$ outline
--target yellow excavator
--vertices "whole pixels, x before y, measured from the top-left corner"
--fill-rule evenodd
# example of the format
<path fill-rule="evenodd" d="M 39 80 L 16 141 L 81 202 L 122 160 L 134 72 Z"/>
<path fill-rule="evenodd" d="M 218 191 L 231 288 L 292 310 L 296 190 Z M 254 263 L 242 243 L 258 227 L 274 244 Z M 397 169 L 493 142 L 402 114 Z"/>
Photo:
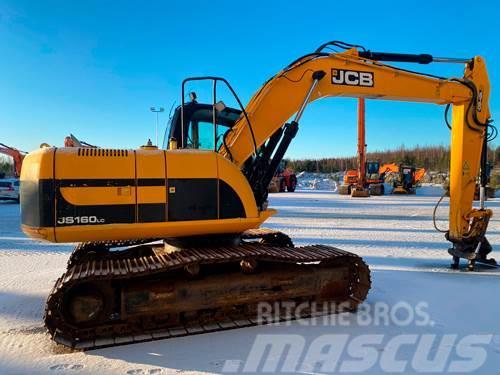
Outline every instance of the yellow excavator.
<path fill-rule="evenodd" d="M 476 261 L 488 262 L 486 255 L 492 250 L 485 235 L 492 211 L 484 207 L 484 199 L 478 209 L 472 207 L 475 183 L 481 164 L 481 153 L 491 132 L 489 103 L 490 89 L 484 58 L 478 56 L 468 59 L 438 58 L 431 56 L 372 52 L 360 46 L 334 41 L 322 45 L 318 49 L 295 60 L 263 84 L 244 107 L 228 81 L 218 77 L 196 77 L 183 80 L 181 92 L 181 104 L 170 119 L 169 144 L 167 151 L 148 145 L 135 150 L 69 147 L 45 147 L 28 154 L 24 162 L 21 179 L 22 230 L 30 237 L 51 242 L 79 242 L 69 260 L 67 270 L 56 282 L 46 304 L 45 324 L 55 341 L 64 345 L 84 349 L 254 325 L 259 303 L 270 302 L 280 317 L 287 301 L 325 306 L 326 311 L 353 310 L 366 298 L 371 283 L 369 269 L 359 256 L 330 246 L 318 245 L 294 247 L 290 238 L 283 233 L 259 227 L 277 211 L 267 206 L 267 187 L 298 129 L 300 120 L 308 103 L 321 98 L 338 96 L 433 103 L 452 107 L 449 229 L 446 233 L 455 267 L 463 257 L 473 266 Z M 384 61 L 421 63 L 442 62 L 465 64 L 464 77 L 449 79 L 386 65 Z M 208 104 L 197 103 L 194 93 L 186 103 L 187 84 L 201 80 L 213 82 L 213 101 Z M 228 108 L 217 98 L 217 88 L 224 84 L 236 98 L 239 109 Z M 312 315 L 313 308 L 304 308 L 299 316 Z M 341 52 L 326 52 L 326 48 L 339 48 Z"/>

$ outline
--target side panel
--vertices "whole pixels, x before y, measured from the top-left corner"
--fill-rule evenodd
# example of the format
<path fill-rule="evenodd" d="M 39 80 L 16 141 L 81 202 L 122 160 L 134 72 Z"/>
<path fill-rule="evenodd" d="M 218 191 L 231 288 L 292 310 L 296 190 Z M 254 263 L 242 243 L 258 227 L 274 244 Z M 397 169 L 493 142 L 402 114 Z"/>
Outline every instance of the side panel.
<path fill-rule="evenodd" d="M 136 218 L 135 156 L 133 151 L 120 150 L 71 148 L 56 149 L 55 156 L 56 205 L 56 237 L 59 232 L 58 228 L 67 226 L 91 224 L 135 223 Z"/>
<path fill-rule="evenodd" d="M 242 218 L 246 217 L 245 210 L 243 203 L 235 190 L 227 183 L 221 179 L 219 181 L 219 219 L 236 218 Z"/>
<path fill-rule="evenodd" d="M 168 217 L 169 221 L 181 221 L 204 220 L 218 219 L 218 174 L 216 156 L 215 152 L 194 150 L 177 150 L 166 152 L 168 175 Z"/>
<path fill-rule="evenodd" d="M 254 196 L 248 181 L 237 166 L 219 154 L 217 154 L 218 171 L 220 182 L 220 218 L 249 217 L 253 218 L 258 216 L 258 212 Z"/>
<path fill-rule="evenodd" d="M 136 150 L 136 157 L 137 191 L 137 223 L 160 222 L 167 221 L 167 201 L 166 186 L 167 182 L 166 177 L 166 161 L 165 152 L 161 150 Z"/>

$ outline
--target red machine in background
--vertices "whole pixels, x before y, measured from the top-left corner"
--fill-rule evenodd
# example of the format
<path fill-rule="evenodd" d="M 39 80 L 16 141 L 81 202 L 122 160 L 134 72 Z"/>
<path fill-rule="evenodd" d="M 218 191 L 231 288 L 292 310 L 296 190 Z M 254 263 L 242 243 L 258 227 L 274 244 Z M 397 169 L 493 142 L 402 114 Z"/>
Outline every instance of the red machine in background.
<path fill-rule="evenodd" d="M 294 192 L 296 188 L 297 184 L 297 178 L 295 172 L 289 167 L 287 167 L 285 160 L 282 160 L 268 188 L 269 193 L 284 192 Z"/>
<path fill-rule="evenodd" d="M 27 153 L 23 151 L 21 151 L 13 147 L 0 143 L 0 154 L 3 154 L 12 157 L 13 161 L 13 171 L 14 177 L 19 178 L 21 171 L 23 160 Z"/>

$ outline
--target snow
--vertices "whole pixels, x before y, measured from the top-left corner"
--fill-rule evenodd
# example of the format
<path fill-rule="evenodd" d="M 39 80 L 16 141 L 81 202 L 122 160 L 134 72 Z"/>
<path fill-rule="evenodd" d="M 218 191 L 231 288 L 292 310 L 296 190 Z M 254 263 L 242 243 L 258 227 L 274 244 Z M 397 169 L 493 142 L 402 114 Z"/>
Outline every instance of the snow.
<path fill-rule="evenodd" d="M 297 183 L 298 189 L 309 190 L 324 190 L 337 191 L 337 182 L 332 179 L 332 175 L 321 173 L 301 172 L 297 174 Z"/>
<path fill-rule="evenodd" d="M 486 345 L 487 359 L 478 373 L 497 374 L 500 361 L 500 326 L 497 321 L 500 314 L 500 271 L 484 267 L 474 273 L 450 270 L 446 240 L 432 226 L 432 211 L 443 190 L 438 186 L 422 186 L 416 196 L 383 196 L 358 199 L 340 195 L 330 190 L 300 190 L 294 193 L 280 193 L 270 195 L 270 206 L 279 209 L 279 214 L 269 220 L 265 225 L 288 233 L 298 245 L 321 243 L 357 253 L 365 259 L 372 271 L 372 288 L 364 306 L 374 306 L 381 301 L 390 305 L 403 301 L 413 306 L 424 300 L 433 324 L 422 328 L 414 325 L 402 328 L 396 325 L 380 326 L 359 324 L 354 314 L 343 314 L 351 324 L 347 326 L 303 325 L 297 322 L 287 325 L 260 326 L 209 334 L 129 345 L 86 352 L 69 352 L 53 344 L 43 328 L 42 318 L 45 299 L 58 276 L 64 271 L 72 245 L 46 244 L 26 239 L 19 228 L 19 205 L 0 202 L 0 374 L 156 374 L 179 373 L 220 373 L 226 361 L 245 361 L 256 337 L 261 334 L 299 335 L 309 341 L 326 334 L 348 334 L 352 335 L 381 334 L 391 337 L 403 333 L 455 334 L 461 336 L 469 334 L 493 334 L 493 339 Z M 500 199 L 492 199 L 486 204 L 495 212 L 490 224 L 488 238 L 495 248 L 500 242 Z M 443 228 L 447 225 L 447 197 L 438 211 L 438 225 Z M 414 348 L 408 347 L 400 352 L 401 356 L 410 355 Z M 369 373 L 384 373 L 380 367 L 375 366 Z M 405 373 L 414 373 L 415 369 L 409 368 Z M 350 357 L 344 352 L 342 358 Z"/>

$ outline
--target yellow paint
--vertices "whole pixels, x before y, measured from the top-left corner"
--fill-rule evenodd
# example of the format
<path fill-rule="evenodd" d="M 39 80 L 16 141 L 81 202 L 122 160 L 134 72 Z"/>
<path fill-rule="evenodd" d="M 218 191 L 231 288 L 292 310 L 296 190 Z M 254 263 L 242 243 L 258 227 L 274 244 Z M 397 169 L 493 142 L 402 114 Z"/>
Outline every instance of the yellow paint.
<path fill-rule="evenodd" d="M 20 177 L 22 181 L 29 181 L 36 182 L 42 179 L 49 179 L 53 177 L 53 173 L 54 153 L 57 148 L 51 147 L 45 147 L 36 150 L 27 154 L 23 161 L 23 165 Z"/>
<path fill-rule="evenodd" d="M 140 186 L 137 190 L 137 203 L 140 204 L 161 203 L 165 203 L 167 197 L 166 190 L 166 186 Z"/>
<path fill-rule="evenodd" d="M 272 215 L 277 212 L 272 209 L 260 212 L 258 217 L 254 218 L 193 221 L 157 223 L 123 224 L 118 224 L 75 226 L 61 227 L 57 228 L 57 242 L 74 242 L 77 237 L 79 242 L 110 240 L 151 238 L 172 237 L 224 233 L 240 233 L 250 228 L 255 228 L 259 226 Z M 28 227 L 23 225 L 22 228 L 25 234 L 33 238 L 52 242 L 56 241 L 53 231 L 45 228 L 38 228 Z"/>
<path fill-rule="evenodd" d="M 146 149 L 142 149 L 136 150 L 136 165 L 137 177 L 138 179 L 151 178 L 165 178 L 165 173 L 166 165 L 165 154 L 163 150 L 159 150 L 155 148 L 151 150 Z"/>
<path fill-rule="evenodd" d="M 65 200 L 74 205 L 96 205 L 119 204 L 135 204 L 135 187 L 129 187 L 123 188 L 125 187 L 64 187 L 60 189 L 62 195 Z M 124 194 L 124 190 L 128 190 L 128 194 Z"/>
<path fill-rule="evenodd" d="M 56 161 L 55 176 L 56 179 L 131 179 L 135 178 L 135 158 L 134 151 L 128 150 L 128 156 L 92 156 L 78 155 L 78 148 L 57 148 L 55 154 Z M 100 150 L 104 153 L 106 150 Z M 110 150 L 114 152 L 119 150 Z"/>
<path fill-rule="evenodd" d="M 216 155 L 213 151 L 197 150 L 170 150 L 166 152 L 168 176 L 170 178 L 217 178 L 217 166 Z"/>

